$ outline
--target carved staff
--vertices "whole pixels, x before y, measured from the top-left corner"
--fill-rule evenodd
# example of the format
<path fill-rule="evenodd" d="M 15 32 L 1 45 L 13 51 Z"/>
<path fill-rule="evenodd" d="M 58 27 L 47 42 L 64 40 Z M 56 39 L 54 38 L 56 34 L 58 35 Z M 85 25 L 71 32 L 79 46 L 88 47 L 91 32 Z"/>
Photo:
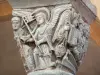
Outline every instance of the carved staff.
<path fill-rule="evenodd" d="M 23 20 L 28 30 L 35 42 L 36 44 L 36 40 L 33 35 L 28 25 L 26 19 L 25 21 L 25 17 L 22 17 Z M 39 48 L 39 50 L 43 55 L 43 53 L 39 45 L 35 45 Z"/>
<path fill-rule="evenodd" d="M 25 17 L 22 17 L 23 21 L 24 21 L 26 26 L 28 30 L 35 42 L 36 44 L 36 40 L 33 35 L 27 23 L 27 21 L 25 21 Z M 41 54 L 41 56 L 43 56 L 43 52 L 40 47 L 39 45 L 35 45 L 38 47 Z M 44 57 L 43 59 L 46 65 L 46 63 Z"/>

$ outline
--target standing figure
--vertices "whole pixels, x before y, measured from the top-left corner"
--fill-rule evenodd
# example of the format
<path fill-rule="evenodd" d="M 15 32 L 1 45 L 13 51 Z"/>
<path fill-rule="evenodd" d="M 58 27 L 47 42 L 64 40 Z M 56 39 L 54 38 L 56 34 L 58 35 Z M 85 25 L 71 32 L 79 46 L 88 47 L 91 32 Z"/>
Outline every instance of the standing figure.
<path fill-rule="evenodd" d="M 38 28 L 32 31 L 32 29 L 31 31 L 27 23 L 25 23 L 30 34 L 31 34 L 29 38 L 28 40 L 27 38 L 27 42 L 30 41 L 31 43 L 32 39 L 33 39 L 34 43 L 35 41 L 36 46 L 33 52 L 35 62 L 36 68 L 35 66 L 35 70 L 46 69 L 51 68 L 51 66 L 55 64 L 53 60 L 52 62 L 51 55 L 53 50 L 54 52 L 54 47 L 52 45 L 52 40 L 51 40 L 53 35 L 53 31 L 59 19 L 61 13 L 65 11 L 65 10 L 69 10 L 71 7 L 71 5 L 62 5 L 58 7 L 57 5 L 51 12 L 51 16 L 49 11 L 46 7 L 40 8 L 39 8 L 33 11 L 32 16 L 35 16 L 37 25 L 39 25 L 36 27 Z M 31 38 L 31 41 L 30 40 Z"/>
<path fill-rule="evenodd" d="M 63 5 L 56 7 L 51 11 L 51 16 L 49 10 L 46 8 L 42 8 L 35 10 L 33 14 L 35 15 L 36 19 L 37 22 L 39 26 L 36 31 L 34 35 L 34 36 L 36 40 L 36 45 L 40 47 L 40 48 L 37 47 L 35 48 L 33 53 L 34 55 L 36 66 L 37 69 L 43 69 L 53 66 L 51 65 L 55 65 L 55 61 L 57 60 L 53 61 L 52 62 L 52 58 L 51 55 L 53 50 L 54 52 L 54 46 L 52 46 L 52 39 L 54 32 L 54 30 L 58 21 L 59 21 L 59 18 L 61 14 L 62 13 L 66 10 L 67 10 L 71 9 L 71 5 L 70 4 L 68 5 Z M 68 28 L 66 25 L 65 27 L 65 31 L 67 30 L 66 28 Z M 64 33 L 62 34 L 66 34 L 68 33 Z M 63 18 L 62 19 L 63 21 Z"/>
<path fill-rule="evenodd" d="M 46 31 L 48 26 L 47 22 L 48 23 L 47 21 L 49 16 L 47 16 L 51 13 L 48 14 L 49 9 L 48 11 L 45 7 L 45 9 L 38 9 L 35 11 L 34 12 L 35 17 L 37 22 L 38 27 L 34 35 L 34 38 L 37 40 L 35 42 L 36 46 L 33 52 L 34 58 L 35 60 L 36 70 L 42 69 L 46 69 L 46 68 L 50 67 L 51 63 L 52 65 L 51 59 L 50 48 L 47 41 L 49 40 L 49 38 L 47 32 Z"/>
<path fill-rule="evenodd" d="M 23 38 L 23 37 L 28 35 L 28 33 L 22 28 L 21 19 L 22 18 L 16 16 L 12 18 L 12 25 L 14 32 L 14 38 L 17 42 L 17 44 L 20 48 L 20 52 L 24 62 L 25 62 L 25 64 L 26 68 L 27 66 L 26 71 L 28 67 L 28 70 L 33 70 L 34 68 L 33 57 L 32 52 L 32 48 L 28 45 L 25 44 L 21 42 L 22 38 L 24 40 L 28 38 Z"/>

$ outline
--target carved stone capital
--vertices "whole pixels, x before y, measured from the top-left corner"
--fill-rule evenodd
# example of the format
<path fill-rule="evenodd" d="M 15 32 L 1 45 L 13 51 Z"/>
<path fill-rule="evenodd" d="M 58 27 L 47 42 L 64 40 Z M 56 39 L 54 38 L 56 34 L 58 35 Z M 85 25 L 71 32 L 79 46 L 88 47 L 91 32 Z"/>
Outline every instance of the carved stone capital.
<path fill-rule="evenodd" d="M 67 3 L 63 4 L 57 4 L 45 6 L 36 7 L 32 8 L 22 8 L 13 9 L 12 15 L 13 15 L 12 21 L 12 25 L 14 33 L 14 37 L 17 42 L 18 46 L 19 46 L 21 55 L 23 59 L 23 63 L 25 67 L 25 69 L 28 75 L 59 75 L 63 74 L 66 75 L 70 75 L 75 74 L 78 69 L 78 67 L 81 63 L 83 56 L 84 56 L 87 49 L 89 32 L 89 25 L 86 23 L 84 21 L 81 16 L 73 7 L 71 3 Z"/>

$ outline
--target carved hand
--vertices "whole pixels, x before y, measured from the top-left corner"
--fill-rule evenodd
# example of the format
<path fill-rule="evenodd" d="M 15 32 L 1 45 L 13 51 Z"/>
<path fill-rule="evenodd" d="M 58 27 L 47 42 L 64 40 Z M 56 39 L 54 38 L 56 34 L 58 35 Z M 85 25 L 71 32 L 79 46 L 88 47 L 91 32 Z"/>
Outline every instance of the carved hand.
<path fill-rule="evenodd" d="M 29 40 L 30 36 L 31 35 L 26 35 L 28 36 L 21 36 L 20 39 L 25 42 L 28 40 Z"/>

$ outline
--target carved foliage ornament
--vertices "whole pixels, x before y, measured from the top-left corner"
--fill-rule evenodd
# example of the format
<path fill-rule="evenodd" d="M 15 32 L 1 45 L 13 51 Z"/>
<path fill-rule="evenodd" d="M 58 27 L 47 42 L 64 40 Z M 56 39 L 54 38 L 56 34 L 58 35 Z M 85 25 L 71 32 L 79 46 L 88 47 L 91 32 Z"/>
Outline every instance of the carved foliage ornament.
<path fill-rule="evenodd" d="M 75 74 L 78 68 L 78 67 L 81 63 L 83 56 L 84 56 L 87 49 L 88 41 L 89 29 L 89 25 L 85 23 L 79 13 L 77 13 L 74 9 L 71 4 L 64 4 L 62 5 L 55 5 L 43 7 L 26 9 L 14 9 L 13 12 L 12 25 L 14 33 L 14 38 L 17 42 L 18 47 L 19 45 L 21 55 L 25 69 L 28 74 L 29 75 L 62 75 L 60 74 L 69 75 Z"/>

